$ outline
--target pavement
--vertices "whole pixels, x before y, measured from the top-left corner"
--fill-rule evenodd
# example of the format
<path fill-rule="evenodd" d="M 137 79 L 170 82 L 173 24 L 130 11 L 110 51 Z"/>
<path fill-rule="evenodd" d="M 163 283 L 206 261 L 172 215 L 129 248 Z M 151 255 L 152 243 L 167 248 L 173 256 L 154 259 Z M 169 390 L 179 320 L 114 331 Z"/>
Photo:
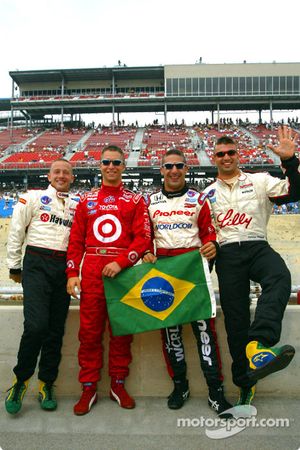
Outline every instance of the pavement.
<path fill-rule="evenodd" d="M 0 412 L 0 449 L 5 450 L 143 450 L 161 449 L 166 450 L 197 450 L 201 449 L 260 450 L 300 450 L 300 398 L 272 397 L 256 396 L 254 404 L 257 409 L 256 421 L 245 425 L 245 419 L 239 419 L 227 430 L 215 421 L 217 415 L 208 407 L 206 397 L 190 398 L 181 410 L 172 411 L 167 408 L 165 398 L 141 397 L 136 398 L 137 406 L 134 410 L 124 410 L 107 397 L 101 398 L 87 415 L 79 417 L 74 415 L 72 409 L 77 397 L 58 397 L 58 409 L 53 412 L 42 411 L 36 397 L 27 395 L 24 399 L 22 410 L 15 416 L 7 414 L 4 408 L 5 393 L 1 393 L 0 397 L 2 408 Z M 213 439 L 207 436 L 208 429 L 212 430 L 213 437 L 221 433 L 220 439 Z M 230 437 L 230 429 L 236 433 Z"/>

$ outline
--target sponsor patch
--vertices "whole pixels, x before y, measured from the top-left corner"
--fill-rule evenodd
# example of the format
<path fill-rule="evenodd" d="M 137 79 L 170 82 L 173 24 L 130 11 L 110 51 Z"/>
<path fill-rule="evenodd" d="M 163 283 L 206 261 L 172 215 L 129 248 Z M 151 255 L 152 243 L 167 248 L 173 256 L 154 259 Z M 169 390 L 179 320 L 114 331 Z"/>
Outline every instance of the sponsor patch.
<path fill-rule="evenodd" d="M 57 197 L 61 199 L 64 199 L 69 198 L 69 194 L 65 192 L 57 192 Z"/>
<path fill-rule="evenodd" d="M 19 198 L 19 202 L 23 204 L 27 204 L 27 201 L 23 198 Z"/>
<path fill-rule="evenodd" d="M 98 203 L 94 201 L 91 201 L 87 202 L 87 208 L 90 209 L 94 208 L 97 204 Z"/>
<path fill-rule="evenodd" d="M 103 202 L 104 200 L 104 203 L 112 203 L 116 201 L 114 200 L 116 200 L 114 196 L 110 195 L 112 196 L 109 196 L 105 198 L 104 198 Z"/>
<path fill-rule="evenodd" d="M 67 268 L 71 269 L 75 268 L 75 265 L 73 260 L 68 260 L 67 263 Z"/>
<path fill-rule="evenodd" d="M 40 210 L 51 211 L 51 207 L 46 205 L 42 205 L 40 208 Z"/>
<path fill-rule="evenodd" d="M 187 192 L 187 196 L 191 198 L 196 196 L 197 192 L 196 192 L 192 190 L 188 190 Z"/>
<path fill-rule="evenodd" d="M 42 204 L 43 203 L 44 205 L 48 205 L 51 201 L 52 203 L 52 199 L 48 196 L 42 196 L 40 200 Z"/>
<path fill-rule="evenodd" d="M 43 213 L 42 215 L 41 213 L 40 220 L 43 222 L 48 222 L 50 218 L 49 214 L 45 213 Z"/>
<path fill-rule="evenodd" d="M 89 210 L 87 213 L 87 215 L 92 215 L 96 213 L 98 211 L 96 210 Z"/>
<path fill-rule="evenodd" d="M 128 258 L 131 262 L 135 262 L 138 258 L 138 253 L 134 251 L 131 251 L 130 253 L 129 251 Z"/>

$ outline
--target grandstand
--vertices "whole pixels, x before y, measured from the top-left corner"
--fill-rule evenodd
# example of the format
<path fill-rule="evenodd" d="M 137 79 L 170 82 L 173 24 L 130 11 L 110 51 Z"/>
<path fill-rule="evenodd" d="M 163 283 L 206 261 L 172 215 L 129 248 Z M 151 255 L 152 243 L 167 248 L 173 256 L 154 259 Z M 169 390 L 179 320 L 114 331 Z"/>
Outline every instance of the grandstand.
<path fill-rule="evenodd" d="M 101 150 L 108 144 L 118 145 L 124 150 L 127 162 L 126 181 L 135 183 L 144 178 L 156 184 L 160 181 L 159 169 L 162 156 L 168 148 L 178 147 L 184 152 L 190 167 L 189 182 L 213 177 L 216 171 L 212 163 L 212 149 L 217 138 L 224 134 L 229 134 L 238 140 L 242 167 L 253 170 L 267 170 L 274 174 L 280 174 L 279 159 L 268 150 L 267 144 L 276 144 L 277 126 L 272 119 L 274 110 L 298 109 L 300 105 L 300 63 L 267 64 L 204 64 L 144 67 L 118 67 L 108 68 L 22 71 L 10 72 L 16 97 L 0 101 L 1 111 L 10 111 L 11 127 L 0 132 L 0 170 L 2 183 L 32 187 L 43 186 L 47 181 L 45 176 L 52 160 L 62 156 L 68 159 L 73 166 L 77 180 L 92 186 L 98 182 Z M 204 124 L 198 123 L 188 126 L 168 123 L 168 112 L 211 111 L 211 120 Z M 163 113 L 164 125 L 153 124 L 141 127 L 126 124 L 118 115 L 130 113 L 149 112 Z M 108 113 L 111 117 L 111 127 L 86 127 L 80 121 L 75 123 L 74 116 L 83 113 Z M 219 114 L 223 111 L 250 110 L 257 110 L 257 124 L 221 119 Z M 269 124 L 262 124 L 261 113 L 268 109 L 270 116 Z M 289 123 L 298 134 L 298 118 Z"/>

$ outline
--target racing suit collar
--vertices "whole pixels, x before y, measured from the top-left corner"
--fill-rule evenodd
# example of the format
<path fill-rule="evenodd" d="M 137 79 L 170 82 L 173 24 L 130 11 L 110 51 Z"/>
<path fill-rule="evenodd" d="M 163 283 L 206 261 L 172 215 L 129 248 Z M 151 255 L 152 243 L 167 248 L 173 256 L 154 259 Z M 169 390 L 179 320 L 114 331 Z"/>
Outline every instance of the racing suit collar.
<path fill-rule="evenodd" d="M 65 199 L 69 197 L 69 193 L 67 192 L 60 192 L 55 189 L 50 183 L 47 189 L 47 190 L 51 192 L 52 195 L 56 195 L 58 198 Z"/>
<path fill-rule="evenodd" d="M 189 188 L 188 187 L 186 183 L 183 188 L 179 191 L 175 192 L 170 192 L 166 191 L 164 186 L 163 184 L 162 191 L 163 195 L 164 195 L 168 198 L 170 198 L 179 197 L 183 195 L 187 192 Z"/>
<path fill-rule="evenodd" d="M 120 191 L 123 187 L 123 183 L 121 183 L 117 186 L 109 186 L 102 183 L 101 186 L 101 190 L 105 192 L 108 192 L 113 193 L 111 192 L 116 192 Z"/>

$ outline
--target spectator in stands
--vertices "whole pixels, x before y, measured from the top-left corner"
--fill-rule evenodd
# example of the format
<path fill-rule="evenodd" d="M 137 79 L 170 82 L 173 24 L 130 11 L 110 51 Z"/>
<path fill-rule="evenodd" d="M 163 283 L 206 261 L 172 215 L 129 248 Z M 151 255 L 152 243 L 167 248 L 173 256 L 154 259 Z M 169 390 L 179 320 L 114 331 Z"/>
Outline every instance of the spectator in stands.
<path fill-rule="evenodd" d="M 233 360 L 232 369 L 233 381 L 240 389 L 239 405 L 250 404 L 255 394 L 255 385 L 257 380 L 286 367 L 292 359 L 295 351 L 292 346 L 274 347 L 280 339 L 281 324 L 285 308 L 289 300 L 291 288 L 290 273 L 281 257 L 268 245 L 266 229 L 273 203 L 280 205 L 300 198 L 300 174 L 298 170 L 299 162 L 295 155 L 295 140 L 290 129 L 285 126 L 278 131 L 279 143 L 278 147 L 269 146 L 281 159 L 287 178 L 283 180 L 271 176 L 267 173 L 257 173 L 253 174 L 242 172 L 238 167 L 239 158 L 236 141 L 226 135 L 217 140 L 214 152 L 214 161 L 218 169 L 218 179 L 204 191 L 209 199 L 216 223 L 218 239 L 220 247 L 217 258 L 216 267 L 219 282 L 220 300 L 224 314 L 230 352 Z M 257 305 L 254 321 L 250 324 L 249 291 L 250 279 L 261 284 L 262 292 Z"/>
<path fill-rule="evenodd" d="M 61 349 L 65 322 L 69 306 L 70 298 L 66 290 L 66 252 L 71 225 L 77 203 L 76 199 L 70 198 L 68 193 L 73 179 L 72 167 L 68 161 L 60 159 L 52 162 L 48 176 L 50 184 L 46 190 L 33 190 L 21 195 L 13 213 L 7 246 L 8 265 L 11 279 L 18 283 L 23 283 L 24 305 L 24 329 L 19 348 L 17 363 L 13 370 L 16 378 L 5 401 L 5 406 L 8 413 L 15 414 L 21 409 L 23 398 L 27 389 L 30 378 L 34 373 L 38 357 L 40 355 L 38 376 L 39 380 L 39 399 L 42 410 L 56 410 L 57 404 L 54 393 L 53 384 L 57 377 L 59 364 L 61 357 Z M 21 270 L 22 248 L 25 238 L 27 243 L 23 265 Z"/>
<path fill-rule="evenodd" d="M 102 339 L 107 318 L 107 313 L 102 276 L 114 277 L 123 269 L 136 263 L 150 244 L 150 224 L 147 209 L 142 195 L 136 195 L 125 189 L 122 184 L 122 174 L 125 168 L 125 159 L 123 151 L 118 147 L 110 145 L 102 150 L 102 156 L 100 168 L 102 175 L 102 185 L 99 190 L 84 195 L 77 209 L 73 226 L 71 232 L 68 250 L 68 267 L 67 271 L 68 281 L 67 289 L 70 294 L 77 297 L 77 290 L 81 291 L 80 306 L 80 327 L 79 334 L 80 346 L 78 355 L 80 368 L 79 380 L 82 384 L 82 394 L 80 399 L 74 407 L 74 415 L 83 415 L 89 412 L 91 408 L 97 401 L 97 383 L 100 379 L 100 372 L 102 365 Z M 128 367 L 131 361 L 131 349 L 132 336 L 112 336 L 111 329 L 109 325 L 110 334 L 109 355 L 109 373 L 111 377 L 110 399 L 118 402 L 121 407 L 131 409 L 135 407 L 135 401 L 127 392 L 124 386 L 124 382 L 129 373 Z M 79 269 L 84 255 L 80 282 Z"/>
<path fill-rule="evenodd" d="M 164 184 L 161 192 L 150 195 L 148 207 L 153 230 L 156 249 L 156 257 L 149 249 L 144 256 L 144 262 L 155 263 L 157 258 L 170 257 L 191 251 L 199 248 L 201 254 L 209 260 L 213 259 L 216 254 L 216 235 L 214 226 L 212 225 L 209 205 L 207 201 L 203 202 L 200 194 L 186 185 L 185 178 L 188 169 L 184 155 L 179 149 L 170 149 L 165 154 L 162 161 L 161 173 L 164 178 Z M 225 398 L 223 390 L 221 365 L 215 327 L 215 318 L 206 320 L 199 320 L 191 323 L 196 340 L 201 367 L 207 383 L 209 392 L 208 401 L 209 406 L 221 416 L 231 407 Z M 168 398 L 168 408 L 173 409 L 180 409 L 189 396 L 189 387 L 187 377 L 187 370 L 182 339 L 182 326 L 176 326 L 162 330 L 163 349 L 168 371 L 174 382 L 174 389 Z M 158 227 L 161 220 L 156 213 L 158 209 L 168 212 L 179 211 L 182 215 L 170 214 L 164 218 L 168 223 L 169 227 Z M 203 333 L 205 333 L 205 343 L 209 349 L 209 359 L 204 351 L 203 342 Z M 182 216 L 183 212 L 187 212 L 193 209 L 193 214 Z M 183 216 L 186 227 L 176 227 L 183 222 Z"/>

